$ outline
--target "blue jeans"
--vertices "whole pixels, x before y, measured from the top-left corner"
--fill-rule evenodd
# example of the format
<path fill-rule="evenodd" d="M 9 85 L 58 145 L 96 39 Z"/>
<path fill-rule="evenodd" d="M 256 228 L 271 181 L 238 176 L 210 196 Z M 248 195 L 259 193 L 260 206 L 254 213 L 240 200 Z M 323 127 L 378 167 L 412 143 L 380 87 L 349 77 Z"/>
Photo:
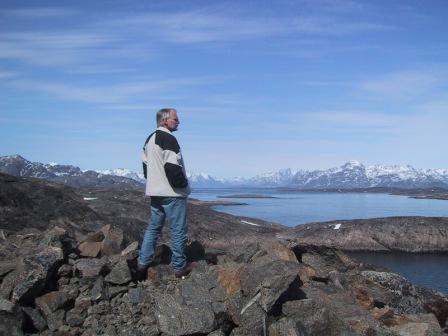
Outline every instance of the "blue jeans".
<path fill-rule="evenodd" d="M 186 218 L 187 214 L 186 198 L 178 197 L 156 197 L 154 195 L 151 199 L 151 217 L 150 222 L 145 232 L 140 251 L 138 262 L 140 267 L 148 266 L 153 260 L 156 243 L 164 224 L 165 218 L 170 222 L 171 232 L 171 249 L 172 253 L 171 260 L 171 264 L 176 271 L 182 270 L 186 265 L 185 247 L 187 242 L 187 230 L 188 230 Z"/>

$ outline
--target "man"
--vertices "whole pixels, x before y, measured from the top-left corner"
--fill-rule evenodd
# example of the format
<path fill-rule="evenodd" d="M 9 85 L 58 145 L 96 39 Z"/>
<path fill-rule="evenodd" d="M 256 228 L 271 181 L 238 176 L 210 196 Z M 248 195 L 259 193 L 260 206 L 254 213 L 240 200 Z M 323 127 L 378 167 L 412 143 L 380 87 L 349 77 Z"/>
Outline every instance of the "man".
<path fill-rule="evenodd" d="M 151 196 L 151 218 L 143 239 L 138 260 L 138 269 L 140 274 L 144 274 L 153 260 L 156 243 L 166 218 L 170 223 L 171 229 L 171 246 L 172 254 L 171 263 L 177 278 L 190 274 L 193 264 L 187 265 L 186 261 L 185 248 L 187 240 L 187 197 L 190 192 L 184 164 L 179 145 L 172 132 L 176 131 L 180 123 L 176 110 L 172 108 L 165 108 L 158 111 L 156 118 L 158 128 L 147 139 L 143 148 L 143 168 L 146 181 L 146 195 Z"/>

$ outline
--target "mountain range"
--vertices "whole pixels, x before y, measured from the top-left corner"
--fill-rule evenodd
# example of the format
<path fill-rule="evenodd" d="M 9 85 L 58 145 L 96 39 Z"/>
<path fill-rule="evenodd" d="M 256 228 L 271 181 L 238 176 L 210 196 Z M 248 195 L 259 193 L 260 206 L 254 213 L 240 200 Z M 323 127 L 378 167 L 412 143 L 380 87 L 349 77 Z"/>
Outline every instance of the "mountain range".
<path fill-rule="evenodd" d="M 369 188 L 401 188 L 405 189 L 428 188 L 448 188 L 448 169 L 417 169 L 409 165 L 405 166 L 393 165 L 382 165 L 366 166 L 359 162 L 352 160 L 340 166 L 324 170 L 302 170 L 282 169 L 278 171 L 263 174 L 248 178 L 239 177 L 231 179 L 224 179 L 213 177 L 205 173 L 186 173 L 193 188 L 259 187 L 282 187 L 302 189 L 346 189 Z M 143 175 L 126 169 L 114 169 L 98 171 L 89 170 L 84 172 L 80 168 L 70 165 L 48 164 L 29 161 L 19 155 L 0 157 L 0 171 L 11 175 L 41 178 L 77 187 L 82 186 L 110 186 L 140 188 L 145 181 Z"/>

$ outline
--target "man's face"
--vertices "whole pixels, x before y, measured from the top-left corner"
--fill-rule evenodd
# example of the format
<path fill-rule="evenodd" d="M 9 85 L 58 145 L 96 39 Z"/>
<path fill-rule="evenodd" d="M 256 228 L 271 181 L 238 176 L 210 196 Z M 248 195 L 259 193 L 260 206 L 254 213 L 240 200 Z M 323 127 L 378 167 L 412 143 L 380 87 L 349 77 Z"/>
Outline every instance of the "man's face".
<path fill-rule="evenodd" d="M 180 123 L 178 118 L 177 113 L 175 110 L 171 110 L 170 113 L 169 117 L 165 122 L 165 127 L 172 132 L 177 130 L 178 126 Z"/>

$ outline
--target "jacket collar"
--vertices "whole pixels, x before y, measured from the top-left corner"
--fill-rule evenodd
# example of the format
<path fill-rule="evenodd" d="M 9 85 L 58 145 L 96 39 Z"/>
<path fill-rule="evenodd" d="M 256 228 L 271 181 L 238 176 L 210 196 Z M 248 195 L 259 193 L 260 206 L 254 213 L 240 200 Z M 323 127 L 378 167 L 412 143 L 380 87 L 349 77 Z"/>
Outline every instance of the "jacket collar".
<path fill-rule="evenodd" d="M 171 134 L 171 131 L 166 128 L 162 126 L 160 126 L 156 128 L 158 129 L 156 130 L 160 130 L 168 133 Z"/>

